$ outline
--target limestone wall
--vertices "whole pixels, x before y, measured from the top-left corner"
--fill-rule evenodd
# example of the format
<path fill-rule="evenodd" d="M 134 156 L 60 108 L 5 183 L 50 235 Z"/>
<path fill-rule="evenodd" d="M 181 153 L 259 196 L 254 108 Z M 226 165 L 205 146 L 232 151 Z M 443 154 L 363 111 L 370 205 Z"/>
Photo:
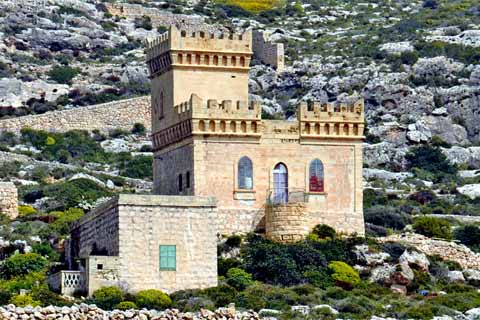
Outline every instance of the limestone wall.
<path fill-rule="evenodd" d="M 0 120 L 0 131 L 6 131 L 19 132 L 22 128 L 27 127 L 49 131 L 63 132 L 76 129 L 81 130 L 93 130 L 97 129 L 104 132 L 117 128 L 128 130 L 132 128 L 135 123 L 143 123 L 148 130 L 150 130 L 151 124 L 151 107 L 149 95 L 142 97 L 123 100 L 102 104 L 65 110 L 48 112 L 40 115 L 31 115 Z"/>
<path fill-rule="evenodd" d="M 113 4 L 111 3 L 105 3 L 108 11 L 112 15 L 124 17 L 132 19 L 139 17 L 146 16 L 150 17 L 153 27 L 162 26 L 176 26 L 183 29 L 188 29 L 197 30 L 201 29 L 207 31 L 211 30 L 214 31 L 214 27 L 206 24 L 203 17 L 195 15 L 175 14 L 165 11 L 161 11 L 155 8 L 144 7 L 144 6 L 138 4 L 118 3 Z"/>
<path fill-rule="evenodd" d="M 157 289 L 167 292 L 193 288 L 205 288 L 217 285 L 217 214 L 216 203 L 213 198 L 182 196 L 163 196 L 122 194 L 97 208 L 74 224 L 70 241 L 74 249 L 69 251 L 70 259 L 81 257 L 87 258 L 87 269 L 89 276 L 89 293 L 102 284 L 117 285 L 128 291 L 133 292 L 145 289 Z M 160 269 L 160 245 L 176 245 L 176 269 L 165 271 Z M 93 257 L 91 253 L 93 242 L 102 241 L 97 247 L 106 249 L 107 258 Z"/>
<path fill-rule="evenodd" d="M 285 67 L 284 56 L 284 47 L 282 43 L 274 43 L 270 41 L 268 35 L 261 31 L 253 31 L 253 47 L 254 57 L 264 63 L 273 66 L 279 72 L 283 72 Z"/>
<path fill-rule="evenodd" d="M 271 240 L 283 243 L 289 243 L 298 241 L 303 239 L 309 232 L 307 205 L 304 203 L 287 203 L 289 204 L 271 205 L 266 206 L 266 217 L 265 221 L 266 231 L 266 237 Z"/>
<path fill-rule="evenodd" d="M 13 219 L 18 216 L 18 197 L 17 190 L 16 186 L 12 183 L 8 182 L 0 182 L 0 213 L 4 214 Z"/>

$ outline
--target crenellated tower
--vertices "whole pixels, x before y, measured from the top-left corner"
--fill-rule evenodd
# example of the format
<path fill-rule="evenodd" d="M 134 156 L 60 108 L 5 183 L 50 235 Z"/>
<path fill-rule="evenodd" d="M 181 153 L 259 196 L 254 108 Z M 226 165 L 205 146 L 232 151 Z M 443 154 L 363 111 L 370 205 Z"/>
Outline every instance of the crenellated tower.
<path fill-rule="evenodd" d="M 147 62 L 152 82 L 152 136 L 154 151 L 154 194 L 170 195 L 214 196 L 217 202 L 219 233 L 248 232 L 265 229 L 267 237 L 280 241 L 295 241 L 303 237 L 314 225 L 326 223 L 341 231 L 363 233 L 362 180 L 362 145 L 364 137 L 364 101 L 346 104 L 299 103 L 297 110 L 297 121 L 263 119 L 260 103 L 248 101 L 248 73 L 252 50 L 252 35 L 250 31 L 240 34 L 229 34 L 182 31 L 172 26 L 169 31 L 147 44 Z"/>
<path fill-rule="evenodd" d="M 189 100 L 192 94 L 196 94 L 202 99 L 214 99 L 218 101 L 228 100 L 248 102 L 248 74 L 252 51 L 252 36 L 251 31 L 239 34 L 207 33 L 203 31 L 196 32 L 180 30 L 173 26 L 169 30 L 156 39 L 147 43 L 146 56 L 152 84 L 152 126 L 153 132 L 169 127 L 176 113 L 173 107 Z"/>

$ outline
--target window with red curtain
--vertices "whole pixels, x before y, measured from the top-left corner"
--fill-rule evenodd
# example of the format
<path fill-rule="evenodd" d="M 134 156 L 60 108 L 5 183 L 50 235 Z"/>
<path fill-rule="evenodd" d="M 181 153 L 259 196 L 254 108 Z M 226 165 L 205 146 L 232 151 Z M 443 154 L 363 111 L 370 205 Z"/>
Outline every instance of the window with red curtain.
<path fill-rule="evenodd" d="M 318 159 L 314 159 L 310 164 L 309 171 L 309 191 L 312 192 L 324 192 L 324 167 L 322 162 Z"/>

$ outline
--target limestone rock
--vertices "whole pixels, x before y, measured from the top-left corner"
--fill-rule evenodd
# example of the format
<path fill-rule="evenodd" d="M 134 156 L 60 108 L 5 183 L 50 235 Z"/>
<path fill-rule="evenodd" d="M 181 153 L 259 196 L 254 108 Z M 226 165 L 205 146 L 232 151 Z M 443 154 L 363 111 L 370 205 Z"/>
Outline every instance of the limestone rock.
<path fill-rule="evenodd" d="M 414 266 L 427 273 L 430 263 L 428 259 L 424 253 L 422 253 L 414 251 L 405 250 L 403 254 L 399 257 L 399 262 L 401 265 L 404 263 L 408 264 L 410 266 Z"/>
<path fill-rule="evenodd" d="M 449 271 L 447 276 L 449 281 L 452 282 L 465 282 L 465 279 L 462 272 L 460 271 Z"/>

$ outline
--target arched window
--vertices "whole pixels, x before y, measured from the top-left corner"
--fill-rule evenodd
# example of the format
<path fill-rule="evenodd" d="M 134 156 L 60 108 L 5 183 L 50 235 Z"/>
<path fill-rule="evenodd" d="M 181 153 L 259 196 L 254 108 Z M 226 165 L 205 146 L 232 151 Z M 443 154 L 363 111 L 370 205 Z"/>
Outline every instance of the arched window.
<path fill-rule="evenodd" d="M 310 192 L 324 192 L 324 167 L 322 162 L 318 159 L 314 159 L 310 164 L 309 171 L 309 188 Z"/>
<path fill-rule="evenodd" d="M 274 187 L 273 194 L 273 201 L 275 204 L 284 203 L 288 203 L 288 170 L 285 164 L 279 163 L 274 167 L 273 174 Z"/>
<path fill-rule="evenodd" d="M 244 156 L 239 160 L 238 167 L 238 188 L 240 189 L 244 189 L 249 190 L 253 189 L 253 167 L 252 162 L 249 157 Z"/>

